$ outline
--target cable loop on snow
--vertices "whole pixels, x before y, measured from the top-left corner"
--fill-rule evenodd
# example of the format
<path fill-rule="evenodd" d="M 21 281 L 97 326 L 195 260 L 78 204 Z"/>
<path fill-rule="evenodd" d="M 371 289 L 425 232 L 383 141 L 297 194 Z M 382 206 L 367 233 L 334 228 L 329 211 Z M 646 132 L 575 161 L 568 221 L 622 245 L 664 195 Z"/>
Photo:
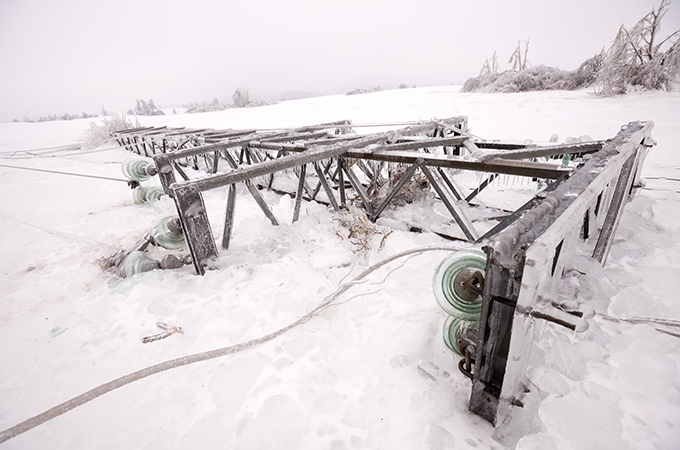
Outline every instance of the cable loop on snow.
<path fill-rule="evenodd" d="M 422 247 L 401 252 L 376 263 L 370 266 L 350 281 L 339 286 L 334 293 L 328 296 L 314 309 L 294 322 L 278 330 L 264 336 L 243 343 L 178 358 L 160 363 L 137 371 L 103 384 L 20 423 L 15 426 L 0 432 L 0 443 L 7 441 L 98 397 L 128 384 L 161 372 L 187 365 L 232 354 L 238 353 L 261 345 L 307 322 L 334 304 L 335 299 L 354 286 L 361 283 L 364 278 L 385 265 L 393 261 L 404 257 L 432 251 L 457 251 L 462 249 L 455 247 Z"/>

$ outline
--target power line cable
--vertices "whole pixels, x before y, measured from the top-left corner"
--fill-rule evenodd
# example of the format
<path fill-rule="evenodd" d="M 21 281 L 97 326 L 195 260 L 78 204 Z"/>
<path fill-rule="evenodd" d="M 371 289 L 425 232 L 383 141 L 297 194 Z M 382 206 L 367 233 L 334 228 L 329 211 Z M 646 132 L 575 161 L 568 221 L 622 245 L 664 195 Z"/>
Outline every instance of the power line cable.
<path fill-rule="evenodd" d="M 19 166 L 15 166 L 0 164 L 0 167 L 2 167 L 25 170 L 42 172 L 75 176 L 91 178 L 108 180 L 113 181 L 121 181 L 126 183 L 130 183 L 130 180 L 122 179 L 118 178 L 106 177 L 94 175 L 82 174 L 66 172 L 49 170 L 24 167 Z"/>
<path fill-rule="evenodd" d="M 333 305 L 336 299 L 352 287 L 363 283 L 366 277 L 376 270 L 397 259 L 430 251 L 456 251 L 462 249 L 455 247 L 422 247 L 401 252 L 380 261 L 370 266 L 350 281 L 340 285 L 335 292 L 327 297 L 315 308 L 307 314 L 286 326 L 269 334 L 243 343 L 173 359 L 134 372 L 101 385 L 22 422 L 0 433 L 0 443 L 4 442 L 17 436 L 92 400 L 102 395 L 131 383 L 161 372 L 191 364 L 224 356 L 241 352 L 255 347 L 274 339 L 290 330 L 307 322 Z"/>

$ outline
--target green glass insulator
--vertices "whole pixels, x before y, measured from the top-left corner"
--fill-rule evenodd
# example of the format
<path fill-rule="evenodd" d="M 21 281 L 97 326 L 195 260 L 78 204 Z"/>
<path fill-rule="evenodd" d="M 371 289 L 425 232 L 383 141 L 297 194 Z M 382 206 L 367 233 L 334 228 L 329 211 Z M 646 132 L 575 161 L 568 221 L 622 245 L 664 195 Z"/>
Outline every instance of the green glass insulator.
<path fill-rule="evenodd" d="M 132 193 L 133 199 L 136 204 L 146 203 L 146 194 L 149 188 L 141 186 L 139 186 L 134 189 L 133 189 Z"/>
<path fill-rule="evenodd" d="M 170 250 L 183 248 L 187 245 L 185 239 L 179 220 L 176 216 L 167 216 L 156 222 L 152 227 L 150 234 L 156 246 L 157 245 Z"/>
<path fill-rule="evenodd" d="M 158 261 L 149 258 L 146 253 L 139 251 L 132 251 L 126 258 L 123 263 L 123 272 L 126 278 L 136 274 L 149 271 L 160 268 Z"/>
<path fill-rule="evenodd" d="M 124 161 L 121 168 L 124 175 L 129 179 L 135 181 L 142 182 L 147 180 L 152 177 L 147 172 L 146 168 L 152 164 L 149 160 L 137 158 L 132 158 Z"/>
<path fill-rule="evenodd" d="M 162 187 L 158 186 L 155 186 L 148 188 L 145 194 L 145 202 L 148 203 L 153 203 L 158 200 L 161 196 L 165 194 L 165 193 Z"/>
<path fill-rule="evenodd" d="M 456 353 L 460 356 L 464 356 L 465 352 L 465 347 L 470 343 L 476 342 L 479 328 L 479 321 L 465 321 L 448 315 L 443 326 L 443 338 L 445 343 L 448 348 Z"/>
<path fill-rule="evenodd" d="M 470 321 L 478 321 L 481 314 L 482 298 L 480 294 L 484 282 L 483 278 L 486 267 L 486 254 L 480 250 L 472 249 L 457 251 L 444 259 L 435 270 L 433 281 L 433 289 L 436 300 L 445 312 L 451 316 Z"/>

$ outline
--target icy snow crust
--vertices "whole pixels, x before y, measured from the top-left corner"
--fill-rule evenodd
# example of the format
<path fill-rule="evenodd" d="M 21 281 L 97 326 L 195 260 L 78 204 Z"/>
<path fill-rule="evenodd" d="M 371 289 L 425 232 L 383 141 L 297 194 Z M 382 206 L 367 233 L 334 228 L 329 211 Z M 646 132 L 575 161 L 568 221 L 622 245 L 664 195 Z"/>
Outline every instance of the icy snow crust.
<path fill-rule="evenodd" d="M 175 271 L 153 271 L 122 280 L 101 272 L 95 261 L 120 247 L 131 248 L 158 217 L 175 211 L 168 198 L 153 205 L 134 205 L 129 188 L 121 182 L 0 168 L 2 238 L 0 340 L 0 427 L 1 431 L 115 378 L 170 359 L 244 342 L 280 329 L 312 310 L 341 285 L 375 262 L 402 251 L 422 246 L 451 246 L 451 242 L 429 233 L 407 233 L 400 223 L 433 218 L 431 202 L 392 211 L 380 224 L 394 228 L 382 249 L 357 254 L 338 218 L 321 204 L 305 203 L 300 220 L 291 225 L 292 199 L 262 191 L 283 225 L 274 228 L 240 186 L 231 249 L 221 253 L 220 269 L 196 277 L 191 266 Z M 244 352 L 167 371 L 117 389 L 3 444 L 3 448 L 100 449 L 235 448 L 239 449 L 464 448 L 503 448 L 491 437 L 494 427 L 467 411 L 471 383 L 457 371 L 453 354 L 443 345 L 440 328 L 445 316 L 432 296 L 431 279 L 435 267 L 449 253 L 440 251 L 404 258 L 379 269 L 316 318 L 274 340 Z M 550 92 L 515 94 L 461 94 L 456 87 L 435 87 L 299 100 L 271 106 L 191 115 L 140 117 L 142 124 L 224 128 L 259 128 L 306 125 L 344 119 L 371 124 L 468 115 L 471 132 L 484 138 L 545 141 L 555 132 L 562 138 L 587 134 L 598 140 L 615 136 L 621 125 L 636 120 L 653 120 L 656 146 L 648 155 L 643 173 L 648 185 L 625 209 L 606 268 L 581 256 L 575 267 L 586 274 L 567 279 L 561 289 L 605 314 L 621 318 L 654 317 L 680 319 L 680 194 L 678 151 L 680 144 L 680 96 L 676 93 L 635 93 L 624 97 L 596 98 L 585 92 Z M 519 441 L 518 449 L 672 449 L 680 443 L 680 340 L 648 325 L 610 321 L 597 314 L 586 333 L 576 335 L 551 323 L 541 327 L 532 353 L 529 375 L 544 394 L 533 432 Z M 0 123 L 0 164 L 121 178 L 120 163 L 131 155 L 113 144 L 91 153 L 59 149 L 79 141 L 90 120 L 32 124 Z M 479 200 L 502 208 L 516 207 L 536 188 L 503 176 Z M 227 189 L 204 194 L 214 233 L 221 232 Z M 185 332 L 144 345 L 140 338 L 158 333 L 157 322 L 180 326 Z M 385 130 L 383 126 L 361 129 L 361 133 Z"/>

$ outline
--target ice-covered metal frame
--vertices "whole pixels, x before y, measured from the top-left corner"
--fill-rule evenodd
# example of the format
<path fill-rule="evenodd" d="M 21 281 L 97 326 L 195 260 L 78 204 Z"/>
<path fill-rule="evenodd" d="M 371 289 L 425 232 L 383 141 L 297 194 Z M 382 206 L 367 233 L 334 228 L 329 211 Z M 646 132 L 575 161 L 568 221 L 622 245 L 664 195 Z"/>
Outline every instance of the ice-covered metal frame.
<path fill-rule="evenodd" d="M 413 174 L 419 170 L 427 179 L 469 242 L 480 242 L 511 224 L 531 202 L 509 216 L 493 229 L 480 237 L 462 204 L 471 202 L 498 174 L 503 174 L 555 180 L 544 192 L 554 189 L 574 168 L 534 160 L 540 157 L 556 157 L 565 154 L 587 154 L 601 149 L 602 142 L 594 142 L 540 146 L 473 139 L 467 131 L 467 117 L 458 117 L 420 122 L 411 126 L 387 132 L 364 135 L 348 134 L 352 126 L 348 120 L 284 130 L 194 130 L 162 127 L 125 130 L 115 134 L 119 144 L 140 155 L 151 156 L 165 193 L 174 199 L 196 272 L 201 275 L 217 256 L 217 247 L 205 211 L 202 192 L 225 186 L 229 187 L 222 247 L 227 250 L 231 236 L 236 195 L 235 184 L 243 181 L 264 213 L 275 226 L 279 222 L 261 195 L 253 180 L 265 176 L 269 177 L 268 188 L 272 188 L 274 173 L 294 168 L 299 179 L 297 191 L 291 193 L 295 200 L 293 222 L 298 217 L 302 198 L 315 199 L 322 187 L 329 203 L 336 211 L 346 205 L 346 188 L 353 189 L 371 220 L 376 220 Z M 380 204 L 371 196 L 381 169 L 369 168 L 368 161 L 401 164 L 408 168 Z M 486 172 L 491 175 L 466 196 L 456 182 L 452 169 Z M 202 165 L 205 173 L 198 179 L 191 179 L 181 167 Z M 310 163 L 318 180 L 315 190 L 309 187 L 305 178 Z M 358 168 L 369 181 L 362 183 L 354 170 Z M 228 167 L 218 170 L 219 163 L 228 162 Z"/>
<path fill-rule="evenodd" d="M 651 136 L 652 122 L 635 122 L 625 126 L 611 141 L 541 146 L 474 140 L 467 132 L 466 116 L 425 122 L 390 132 L 365 135 L 345 134 L 351 123 L 344 121 L 286 130 L 199 130 L 144 128 L 122 131 L 116 136 L 121 145 L 137 153 L 152 157 L 165 192 L 174 199 L 197 274 L 203 274 L 219 253 L 205 210 L 202 191 L 229 186 L 222 246 L 228 249 L 235 204 L 235 184 L 243 181 L 272 224 L 279 223 L 251 181 L 259 177 L 270 176 L 269 188 L 276 172 L 296 168 L 298 179 L 293 220 L 297 218 L 305 191 L 312 200 L 323 186 L 331 206 L 338 211 L 345 203 L 347 186 L 355 191 L 371 220 L 375 220 L 415 171 L 422 171 L 469 241 L 483 244 L 488 256 L 482 313 L 476 350 L 470 410 L 495 424 L 498 437 L 508 443 L 525 433 L 539 405 L 538 391 L 525 376 L 535 319 L 545 319 L 578 331 L 588 326 L 578 304 L 560 302 L 554 289 L 565 268 L 569 268 L 577 246 L 586 246 L 594 258 L 604 264 L 624 205 L 638 182 L 644 157 L 653 143 Z M 463 200 L 469 202 L 500 173 L 552 180 L 550 185 L 480 238 L 466 214 Z M 408 168 L 386 198 L 375 205 L 348 161 L 371 161 L 403 164 Z M 448 169 L 458 169 L 490 173 L 489 177 L 465 197 Z M 534 162 L 537 157 L 560 157 L 565 154 L 582 156 L 577 167 Z M 178 163 L 197 165 L 197 158 L 202 158 L 207 175 L 191 180 Z M 315 189 L 310 189 L 305 181 L 307 166 L 311 164 L 319 180 Z M 356 163 L 370 180 L 375 174 L 363 164 Z M 228 163 L 227 171 L 217 171 L 220 160 Z M 444 152 L 430 151 L 438 147 Z"/>
<path fill-rule="evenodd" d="M 217 248 L 205 210 L 201 192 L 225 186 L 229 188 L 222 247 L 228 248 L 233 220 L 235 199 L 235 183 L 244 182 L 263 211 L 274 225 L 279 223 L 252 183 L 253 179 L 289 169 L 299 168 L 299 184 L 295 197 L 294 220 L 299 211 L 305 188 L 306 165 L 312 164 L 321 186 L 334 209 L 338 210 L 345 198 L 343 173 L 347 176 L 350 183 L 368 205 L 368 198 L 350 168 L 344 166 L 341 157 L 374 144 L 388 145 L 393 142 L 396 150 L 401 149 L 399 140 L 410 136 L 431 134 L 436 135 L 443 126 L 453 128 L 459 132 L 466 130 L 466 118 L 455 118 L 439 121 L 422 123 L 398 130 L 361 136 L 347 135 L 330 136 L 322 130 L 349 123 L 343 122 L 268 133 L 251 133 L 206 146 L 155 155 L 154 161 L 164 189 L 174 199 L 197 274 L 203 274 L 218 254 Z M 194 180 L 175 181 L 174 171 L 180 169 L 175 160 L 205 154 L 214 154 L 214 171 L 210 176 Z M 412 142 L 404 144 L 416 148 L 431 146 L 459 145 L 469 138 L 457 135 L 455 131 L 448 130 L 427 143 Z M 278 151 L 276 157 L 269 159 L 256 158 L 252 148 Z M 230 171 L 217 173 L 217 163 L 220 156 L 229 162 Z M 229 151 L 233 149 L 241 149 L 254 158 L 241 158 L 237 161 Z M 338 203 L 329 180 L 337 176 L 341 202 Z M 335 176 L 328 173 L 334 160 L 336 165 Z M 324 165 L 319 163 L 325 160 L 330 161 Z"/>
<path fill-rule="evenodd" d="M 577 246 L 591 254 L 594 259 L 605 263 L 624 206 L 638 184 L 643 162 L 648 150 L 654 143 L 651 136 L 653 122 L 633 122 L 625 126 L 597 152 L 586 156 L 583 163 L 562 183 L 538 201 L 510 226 L 487 241 L 483 248 L 487 255 L 483 304 L 476 354 L 472 390 L 469 409 L 495 425 L 497 438 L 510 446 L 527 432 L 540 403 L 538 389 L 526 376 L 536 319 L 544 319 L 577 331 L 584 331 L 588 327 L 584 315 L 586 308 L 573 302 L 561 302 L 555 288 L 564 271 L 570 269 Z"/>

